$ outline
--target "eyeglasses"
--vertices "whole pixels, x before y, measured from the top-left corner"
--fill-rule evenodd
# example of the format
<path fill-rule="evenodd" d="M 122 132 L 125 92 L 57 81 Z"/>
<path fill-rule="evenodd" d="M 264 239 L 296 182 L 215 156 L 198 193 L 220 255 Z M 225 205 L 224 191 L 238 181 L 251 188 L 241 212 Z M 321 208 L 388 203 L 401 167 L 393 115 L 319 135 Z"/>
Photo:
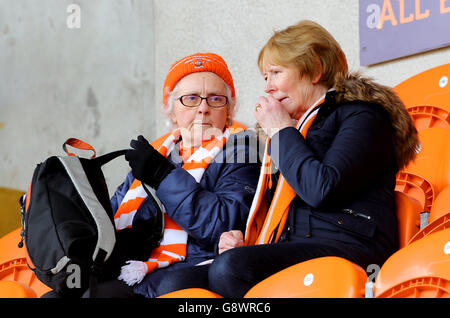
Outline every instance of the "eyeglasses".
<path fill-rule="evenodd" d="M 184 95 L 178 98 L 178 100 L 186 107 L 198 107 L 202 102 L 205 99 L 208 105 L 213 108 L 218 108 L 223 107 L 228 103 L 228 99 L 226 96 L 220 95 L 212 95 L 207 97 L 203 97 L 195 95 Z"/>

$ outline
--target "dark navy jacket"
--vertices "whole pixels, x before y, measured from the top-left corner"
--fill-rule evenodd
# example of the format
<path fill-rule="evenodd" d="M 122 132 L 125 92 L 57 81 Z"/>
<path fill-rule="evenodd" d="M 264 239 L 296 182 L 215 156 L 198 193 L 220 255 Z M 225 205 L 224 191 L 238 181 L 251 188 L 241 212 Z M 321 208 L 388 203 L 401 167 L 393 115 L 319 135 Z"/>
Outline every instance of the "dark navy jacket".
<path fill-rule="evenodd" d="M 274 163 L 297 194 L 291 206 L 287 223 L 280 241 L 316 242 L 353 248 L 361 252 L 365 259 L 380 266 L 393 253 L 398 249 L 398 237 L 394 195 L 395 179 L 398 168 L 396 158 L 393 131 L 388 117 L 382 106 L 360 102 L 355 102 L 337 105 L 334 100 L 334 91 L 327 94 L 325 103 L 320 109 L 305 139 L 296 129 L 291 127 L 280 130 L 271 140 L 268 151 Z M 353 261 L 358 261 L 358 254 Z M 280 150 L 274 151 L 278 145 Z"/>
<path fill-rule="evenodd" d="M 231 136 L 223 150 L 208 166 L 199 184 L 183 167 L 179 156 L 169 156 L 169 160 L 177 166 L 160 184 L 156 192 L 158 197 L 164 205 L 169 216 L 188 233 L 187 254 L 184 262 L 175 263 L 166 268 L 158 269 L 147 275 L 145 279 L 135 287 L 135 292 L 150 297 L 156 297 L 155 291 L 162 276 L 177 268 L 194 265 L 214 257 L 220 236 L 224 232 L 232 230 L 240 230 L 244 232 L 249 211 L 256 188 L 260 169 L 260 164 L 257 152 L 257 141 L 253 131 L 245 131 Z M 116 211 L 133 180 L 133 176 L 129 173 L 124 183 L 119 186 L 111 200 L 114 212 Z M 136 215 L 153 215 L 153 206 L 146 201 L 141 204 Z M 176 149 L 173 153 L 179 153 Z"/>

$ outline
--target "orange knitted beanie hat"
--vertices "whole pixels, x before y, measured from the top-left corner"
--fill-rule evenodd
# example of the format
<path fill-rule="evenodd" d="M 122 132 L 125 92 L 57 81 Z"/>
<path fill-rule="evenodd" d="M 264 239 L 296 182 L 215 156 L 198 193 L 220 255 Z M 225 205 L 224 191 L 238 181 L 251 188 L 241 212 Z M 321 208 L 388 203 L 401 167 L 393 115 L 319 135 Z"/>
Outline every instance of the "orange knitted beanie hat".
<path fill-rule="evenodd" d="M 197 53 L 183 58 L 173 64 L 169 70 L 168 74 L 164 83 L 163 92 L 163 104 L 166 109 L 169 95 L 177 84 L 184 76 L 197 72 L 211 72 L 216 74 L 223 79 L 226 84 L 230 87 L 232 96 L 235 97 L 235 91 L 232 76 L 224 59 L 218 55 L 213 53 Z"/>

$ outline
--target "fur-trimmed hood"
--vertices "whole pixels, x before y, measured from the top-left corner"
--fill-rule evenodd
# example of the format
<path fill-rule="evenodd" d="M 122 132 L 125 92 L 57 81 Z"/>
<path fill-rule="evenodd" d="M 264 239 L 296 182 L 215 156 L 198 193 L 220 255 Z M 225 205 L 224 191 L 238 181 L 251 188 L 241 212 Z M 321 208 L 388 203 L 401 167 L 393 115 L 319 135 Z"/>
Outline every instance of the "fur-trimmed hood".
<path fill-rule="evenodd" d="M 415 158 L 420 144 L 417 130 L 412 119 L 403 103 L 392 88 L 376 83 L 370 78 L 364 77 L 357 73 L 351 73 L 344 77 L 338 77 L 334 87 L 337 93 L 336 98 L 336 103 L 341 103 L 357 101 L 362 101 L 382 106 L 387 112 L 391 121 L 394 131 L 398 165 L 400 169 L 404 168 L 409 162 Z"/>

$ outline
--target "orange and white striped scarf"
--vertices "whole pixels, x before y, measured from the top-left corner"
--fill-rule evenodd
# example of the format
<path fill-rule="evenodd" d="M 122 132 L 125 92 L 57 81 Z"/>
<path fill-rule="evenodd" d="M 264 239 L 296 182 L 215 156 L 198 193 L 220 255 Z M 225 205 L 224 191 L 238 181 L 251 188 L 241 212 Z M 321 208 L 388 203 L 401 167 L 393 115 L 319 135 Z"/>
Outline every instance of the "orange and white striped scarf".
<path fill-rule="evenodd" d="M 166 267 L 175 262 L 183 261 L 186 256 L 187 233 L 169 217 L 163 208 L 164 222 L 164 233 L 160 246 L 154 249 L 146 262 L 130 260 L 122 269 L 119 279 L 123 280 L 130 285 L 140 282 L 144 277 L 147 274 L 158 268 Z M 193 176 L 197 183 L 200 181 L 208 165 L 220 152 L 226 143 L 230 135 L 230 129 L 227 128 L 221 136 L 218 136 L 209 141 L 203 142 L 201 147 L 197 148 L 194 152 L 184 151 L 182 157 L 183 163 L 182 167 Z M 139 180 L 135 179 L 120 204 L 114 217 L 115 224 L 117 230 L 132 227 L 132 221 L 138 209 L 146 198 L 147 194 Z M 180 130 L 176 129 L 173 133 L 168 136 L 157 150 L 167 158 L 174 149 L 177 142 L 180 136 Z"/>
<path fill-rule="evenodd" d="M 281 173 L 270 207 L 267 207 L 267 202 L 266 195 L 267 191 L 272 185 L 272 181 L 271 177 L 272 171 L 272 164 L 271 159 L 268 153 L 268 146 L 271 138 L 266 140 L 265 153 L 259 178 L 257 188 L 248 217 L 245 236 L 245 245 L 265 244 L 278 241 L 281 235 L 287 219 L 291 202 L 297 194 L 287 182 Z M 313 104 L 297 122 L 296 127 L 305 138 L 308 130 L 315 118 L 319 110 L 320 106 L 325 101 L 325 95 L 324 95 Z M 277 231 L 275 237 L 274 236 L 275 231 Z"/>

